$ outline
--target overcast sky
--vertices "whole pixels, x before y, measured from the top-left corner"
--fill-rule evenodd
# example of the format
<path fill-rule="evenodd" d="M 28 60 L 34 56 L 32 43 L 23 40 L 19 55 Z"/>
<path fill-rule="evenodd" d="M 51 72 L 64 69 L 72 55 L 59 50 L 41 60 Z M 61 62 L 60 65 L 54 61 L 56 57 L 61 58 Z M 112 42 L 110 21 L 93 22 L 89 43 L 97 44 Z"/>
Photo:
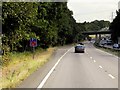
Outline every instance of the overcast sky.
<path fill-rule="evenodd" d="M 90 22 L 96 20 L 107 20 L 111 21 L 112 19 L 112 11 L 113 13 L 113 17 L 115 17 L 116 11 L 117 9 L 118 11 L 118 3 L 120 0 L 68 0 L 68 8 L 73 11 L 73 16 L 77 22 L 86 22 L 84 21 Z"/>

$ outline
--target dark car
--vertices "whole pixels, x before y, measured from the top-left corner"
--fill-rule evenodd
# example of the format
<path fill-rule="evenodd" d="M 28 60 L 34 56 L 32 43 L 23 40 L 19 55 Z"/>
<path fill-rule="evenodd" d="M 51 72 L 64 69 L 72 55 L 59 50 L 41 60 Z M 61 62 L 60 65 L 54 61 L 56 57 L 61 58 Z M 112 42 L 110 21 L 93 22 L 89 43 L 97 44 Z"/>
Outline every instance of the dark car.
<path fill-rule="evenodd" d="M 116 49 L 120 48 L 119 45 L 119 44 L 115 43 L 114 45 L 113 43 L 113 48 L 118 48 Z"/>
<path fill-rule="evenodd" d="M 80 44 L 79 44 L 75 46 L 75 53 L 81 52 L 84 53 L 85 51 L 85 46 Z"/>

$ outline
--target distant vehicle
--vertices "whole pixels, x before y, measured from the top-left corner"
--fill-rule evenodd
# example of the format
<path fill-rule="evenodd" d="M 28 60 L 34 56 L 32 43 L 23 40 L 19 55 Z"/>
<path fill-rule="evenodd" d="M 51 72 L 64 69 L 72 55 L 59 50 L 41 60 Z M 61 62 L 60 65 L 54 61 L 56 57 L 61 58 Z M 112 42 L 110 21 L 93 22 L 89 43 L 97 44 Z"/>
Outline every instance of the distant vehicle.
<path fill-rule="evenodd" d="M 99 44 L 102 45 L 103 45 L 107 44 L 107 41 L 105 40 L 101 40 Z"/>
<path fill-rule="evenodd" d="M 114 45 L 113 43 L 113 48 L 119 48 L 119 44 L 115 43 Z"/>
<path fill-rule="evenodd" d="M 95 43 L 95 40 L 93 39 L 91 39 L 90 43 Z"/>
<path fill-rule="evenodd" d="M 107 45 L 112 45 L 112 40 L 107 40 L 107 44 L 106 42 Z"/>
<path fill-rule="evenodd" d="M 84 53 L 85 52 L 85 48 L 84 44 L 82 45 L 83 44 L 79 44 L 75 46 L 75 53 L 82 52 L 80 53 Z"/>

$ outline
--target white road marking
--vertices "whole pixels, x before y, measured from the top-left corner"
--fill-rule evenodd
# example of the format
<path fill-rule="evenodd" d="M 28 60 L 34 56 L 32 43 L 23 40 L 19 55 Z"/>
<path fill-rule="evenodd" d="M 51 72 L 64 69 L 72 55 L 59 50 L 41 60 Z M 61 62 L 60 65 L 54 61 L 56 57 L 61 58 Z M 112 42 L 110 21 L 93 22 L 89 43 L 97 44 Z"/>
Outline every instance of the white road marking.
<path fill-rule="evenodd" d="M 93 61 L 96 62 L 96 60 Z"/>
<path fill-rule="evenodd" d="M 96 48 L 96 50 L 103 52 L 109 55 L 113 56 L 118 59 L 118 56 L 116 56 L 110 53 L 104 51 Z"/>
<path fill-rule="evenodd" d="M 92 57 L 89 58 L 92 59 Z"/>
<path fill-rule="evenodd" d="M 37 88 L 42 88 L 45 83 L 54 70 L 61 60 L 73 47 L 71 48 L 60 57 L 56 63 L 49 72 L 42 81 Z"/>
<path fill-rule="evenodd" d="M 109 74 L 107 75 L 113 79 L 115 79 L 115 77 L 113 75 Z"/>
<path fill-rule="evenodd" d="M 103 67 L 100 65 L 99 66 L 102 70 Z"/>

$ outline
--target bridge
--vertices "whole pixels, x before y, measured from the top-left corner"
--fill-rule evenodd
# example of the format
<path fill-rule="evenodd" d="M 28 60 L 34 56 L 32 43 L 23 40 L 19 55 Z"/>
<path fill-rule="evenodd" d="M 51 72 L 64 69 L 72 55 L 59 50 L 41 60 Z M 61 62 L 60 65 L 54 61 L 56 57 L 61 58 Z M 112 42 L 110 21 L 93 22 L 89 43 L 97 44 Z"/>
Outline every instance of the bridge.
<path fill-rule="evenodd" d="M 96 35 L 95 40 L 97 42 L 99 42 L 101 39 L 101 34 L 109 34 L 113 33 L 109 30 L 105 30 L 107 31 L 86 31 L 81 33 L 84 35 Z"/>
<path fill-rule="evenodd" d="M 82 33 L 82 34 L 86 35 L 90 35 L 103 34 L 109 34 L 113 33 L 109 30 L 110 31 L 87 31 Z"/>

